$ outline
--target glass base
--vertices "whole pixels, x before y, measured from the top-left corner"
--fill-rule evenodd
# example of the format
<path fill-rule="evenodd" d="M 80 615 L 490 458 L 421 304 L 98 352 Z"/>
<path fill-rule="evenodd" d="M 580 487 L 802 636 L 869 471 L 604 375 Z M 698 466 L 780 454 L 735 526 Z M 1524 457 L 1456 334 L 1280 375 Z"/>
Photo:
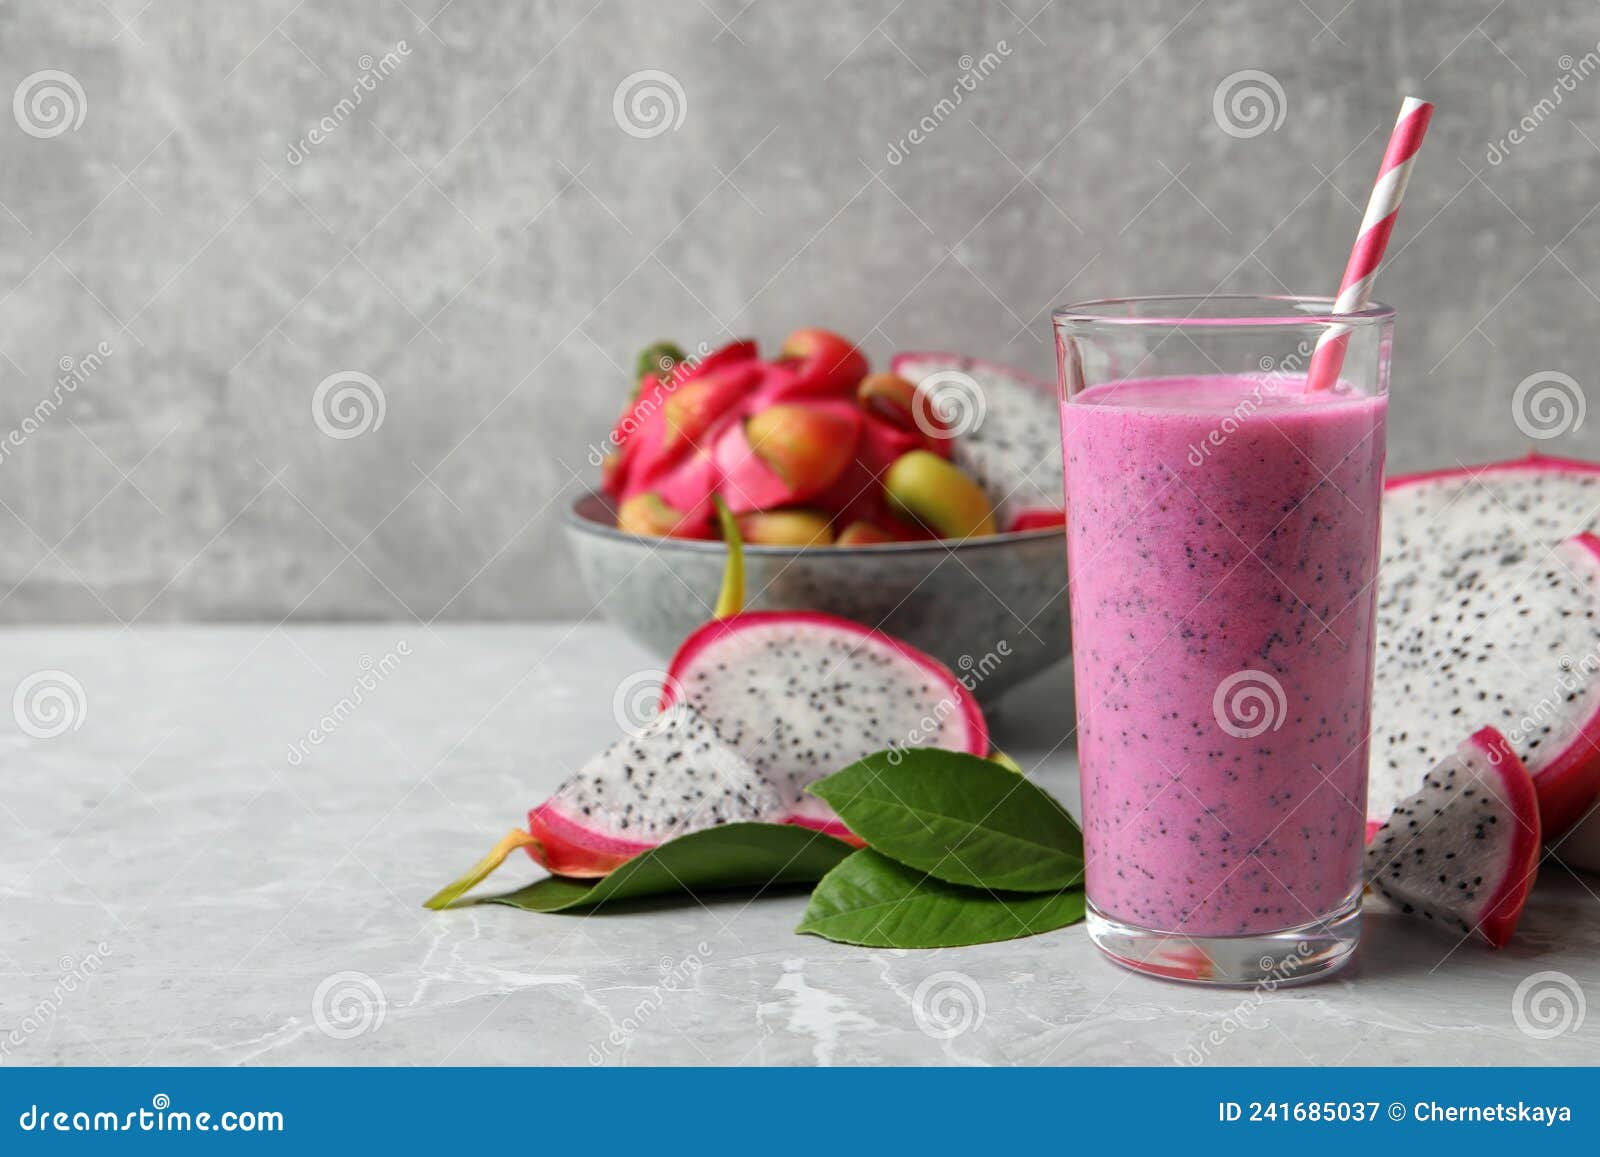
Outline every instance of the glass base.
<path fill-rule="evenodd" d="M 1361 897 L 1359 888 L 1341 908 L 1320 920 L 1300 926 L 1262 934 L 1220 937 L 1201 937 L 1145 929 L 1113 919 L 1089 903 L 1086 920 L 1089 935 L 1098 948 L 1118 964 L 1143 973 L 1177 980 L 1221 986 L 1295 985 L 1325 976 L 1349 961 L 1359 940 Z"/>

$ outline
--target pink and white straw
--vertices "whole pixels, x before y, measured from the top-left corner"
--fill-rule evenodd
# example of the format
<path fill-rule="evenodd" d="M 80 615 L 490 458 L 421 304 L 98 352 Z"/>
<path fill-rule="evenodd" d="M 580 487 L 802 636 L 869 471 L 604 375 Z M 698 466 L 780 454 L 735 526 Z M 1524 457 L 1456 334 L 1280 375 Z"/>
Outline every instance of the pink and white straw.
<path fill-rule="evenodd" d="M 1336 314 L 1353 313 L 1366 307 L 1404 195 L 1414 159 L 1421 146 L 1433 112 L 1433 104 L 1413 97 L 1405 98 L 1386 151 L 1332 310 Z M 1319 339 L 1310 364 L 1306 388 L 1313 390 L 1330 388 L 1338 381 L 1352 327 L 1335 325 L 1328 328 Z"/>

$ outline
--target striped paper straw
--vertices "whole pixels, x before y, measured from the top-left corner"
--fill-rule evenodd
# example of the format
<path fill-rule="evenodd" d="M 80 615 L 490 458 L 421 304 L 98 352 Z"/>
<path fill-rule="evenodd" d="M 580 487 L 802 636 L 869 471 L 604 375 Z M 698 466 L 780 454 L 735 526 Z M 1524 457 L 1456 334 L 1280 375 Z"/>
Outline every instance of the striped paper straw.
<path fill-rule="evenodd" d="M 1363 310 L 1370 301 L 1372 286 L 1387 247 L 1414 161 L 1434 111 L 1431 103 L 1409 96 L 1404 101 L 1386 151 L 1332 310 L 1336 315 Z M 1328 389 L 1338 381 L 1352 327 L 1333 324 L 1320 336 L 1307 375 L 1308 390 Z"/>

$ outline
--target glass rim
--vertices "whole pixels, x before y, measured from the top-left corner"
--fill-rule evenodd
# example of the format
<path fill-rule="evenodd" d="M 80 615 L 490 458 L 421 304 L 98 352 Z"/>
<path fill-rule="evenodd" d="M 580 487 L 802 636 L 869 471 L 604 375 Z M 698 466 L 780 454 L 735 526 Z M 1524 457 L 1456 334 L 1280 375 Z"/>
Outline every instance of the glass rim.
<path fill-rule="evenodd" d="M 1353 327 L 1379 325 L 1395 318 L 1395 308 L 1374 300 L 1361 310 L 1345 313 L 1334 313 L 1335 298 L 1319 295 L 1212 294 L 1194 295 L 1147 295 L 1092 299 L 1059 307 L 1052 311 L 1053 328 L 1084 325 L 1106 325 L 1136 327 L 1229 327 L 1312 326 L 1343 325 Z M 1232 303 L 1238 308 L 1245 302 L 1272 307 L 1260 313 L 1202 314 L 1201 309 L 1215 302 L 1220 307 Z M 1173 308 L 1146 315 L 1112 312 L 1119 307 L 1169 306 Z"/>

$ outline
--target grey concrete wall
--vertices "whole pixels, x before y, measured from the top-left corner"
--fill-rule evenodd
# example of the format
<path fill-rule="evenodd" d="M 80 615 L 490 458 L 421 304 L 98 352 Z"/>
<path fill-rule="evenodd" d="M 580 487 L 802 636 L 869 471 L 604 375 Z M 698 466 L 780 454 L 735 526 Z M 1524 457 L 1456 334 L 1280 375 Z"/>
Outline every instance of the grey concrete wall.
<path fill-rule="evenodd" d="M 141 621 L 230 617 L 544 617 L 588 610 L 559 537 L 557 514 L 592 476 L 585 448 L 607 428 L 636 346 L 664 334 L 691 342 L 819 324 L 861 336 L 876 358 L 899 346 L 951 346 L 1051 373 L 1047 307 L 1066 298 L 1153 291 L 1332 291 L 1401 94 L 1422 93 L 1440 106 L 1380 291 L 1399 308 L 1391 460 L 1402 469 L 1515 453 L 1532 444 L 1510 410 L 1516 385 L 1539 370 L 1569 374 L 1588 395 L 1588 424 L 1541 446 L 1600 453 L 1600 77 L 1595 71 L 1600 12 L 1589 0 L 1304 0 L 914 2 L 346 0 L 31 0 L 0 5 L 0 89 L 15 96 L 0 138 L 0 619 Z M 383 394 L 382 423 L 353 438 L 330 437 L 312 417 L 318 384 L 344 372 L 366 374 Z M 671 125 L 625 132 L 612 107 L 620 83 L 643 69 L 671 74 Z M 1223 127 L 1213 109 L 1220 84 L 1243 69 L 1267 72 L 1271 125 Z M 986 74 L 948 116 L 935 110 L 967 66 Z M 924 116 L 940 121 L 923 142 L 891 151 Z"/>

